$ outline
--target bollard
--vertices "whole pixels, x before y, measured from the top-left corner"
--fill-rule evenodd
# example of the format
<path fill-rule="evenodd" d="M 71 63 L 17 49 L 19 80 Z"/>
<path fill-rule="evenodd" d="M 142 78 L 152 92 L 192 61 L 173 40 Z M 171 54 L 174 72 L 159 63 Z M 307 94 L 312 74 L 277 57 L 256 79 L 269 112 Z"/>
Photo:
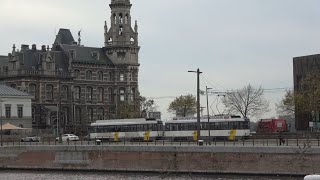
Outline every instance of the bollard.
<path fill-rule="evenodd" d="M 198 144 L 199 146 L 203 146 L 204 141 L 202 140 L 198 140 Z"/>
<path fill-rule="evenodd" d="M 96 141 L 96 145 L 101 145 L 101 140 L 99 139 L 97 140 Z"/>

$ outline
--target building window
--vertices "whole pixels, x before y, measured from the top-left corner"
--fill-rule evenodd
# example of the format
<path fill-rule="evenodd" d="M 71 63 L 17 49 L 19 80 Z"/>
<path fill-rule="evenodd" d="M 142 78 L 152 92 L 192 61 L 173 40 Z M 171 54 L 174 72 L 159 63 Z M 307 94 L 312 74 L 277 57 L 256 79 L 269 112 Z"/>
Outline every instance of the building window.
<path fill-rule="evenodd" d="M 87 108 L 87 112 L 88 114 L 87 113 L 88 117 L 89 122 L 92 122 L 93 120 L 93 109 L 91 108 Z"/>
<path fill-rule="evenodd" d="M 88 101 L 92 101 L 93 99 L 93 88 L 91 87 L 87 87 L 86 90 L 86 100 Z"/>
<path fill-rule="evenodd" d="M 11 106 L 9 105 L 5 105 L 5 114 L 6 118 L 11 118 Z"/>
<path fill-rule="evenodd" d="M 64 100 L 68 99 L 68 93 L 69 89 L 68 86 L 64 85 L 63 85 L 61 89 L 61 99 L 65 99 Z"/>
<path fill-rule="evenodd" d="M 132 88 L 130 94 L 130 101 L 132 101 L 132 103 L 135 99 L 135 88 Z"/>
<path fill-rule="evenodd" d="M 62 112 L 62 118 L 63 120 L 62 125 L 65 125 L 70 124 L 68 114 L 69 116 L 69 108 L 67 107 L 63 107 Z"/>
<path fill-rule="evenodd" d="M 113 72 L 109 72 L 109 81 L 114 81 L 114 76 Z"/>
<path fill-rule="evenodd" d="M 74 88 L 74 99 L 76 100 L 80 100 L 81 91 L 81 87 L 77 86 L 75 87 Z"/>
<path fill-rule="evenodd" d="M 36 90 L 36 84 L 29 84 L 29 94 L 31 95 L 35 98 L 37 98 L 36 95 L 37 95 Z"/>
<path fill-rule="evenodd" d="M 97 116 L 98 120 L 103 120 L 104 118 L 104 108 L 99 108 L 97 114 Z"/>
<path fill-rule="evenodd" d="M 88 70 L 86 73 L 86 79 L 88 80 L 92 80 L 92 71 Z"/>
<path fill-rule="evenodd" d="M 122 88 L 120 90 L 120 101 L 123 101 L 121 102 L 125 101 L 125 90 L 126 89 Z"/>
<path fill-rule="evenodd" d="M 104 101 L 104 89 L 101 87 L 99 87 L 98 90 L 98 95 L 97 93 L 98 97 L 97 96 L 98 100 L 99 101 L 101 102 Z"/>
<path fill-rule="evenodd" d="M 23 118 L 23 106 L 22 105 L 18 105 L 17 109 L 18 111 L 17 110 L 18 118 Z"/>
<path fill-rule="evenodd" d="M 51 70 L 51 63 L 46 62 L 48 63 L 45 65 L 47 65 L 46 69 L 47 67 L 47 70 Z"/>
<path fill-rule="evenodd" d="M 114 89 L 110 88 L 108 90 L 108 100 L 111 104 L 112 103 L 114 102 L 113 94 L 113 90 Z"/>
<path fill-rule="evenodd" d="M 76 69 L 74 71 L 74 76 L 76 79 L 80 79 L 81 78 L 80 75 L 80 70 Z"/>
<path fill-rule="evenodd" d="M 125 80 L 124 76 L 124 73 L 122 72 L 121 71 L 119 76 L 120 80 L 120 81 L 124 81 Z"/>
<path fill-rule="evenodd" d="M 49 100 L 53 100 L 53 85 L 48 84 L 47 86 L 46 84 L 46 99 Z"/>
<path fill-rule="evenodd" d="M 99 81 L 103 81 L 103 73 L 104 72 L 100 71 L 98 73 L 98 79 Z"/>
<path fill-rule="evenodd" d="M 76 107 L 75 110 L 75 122 L 76 122 L 80 123 L 81 121 L 81 108 L 80 107 Z"/>

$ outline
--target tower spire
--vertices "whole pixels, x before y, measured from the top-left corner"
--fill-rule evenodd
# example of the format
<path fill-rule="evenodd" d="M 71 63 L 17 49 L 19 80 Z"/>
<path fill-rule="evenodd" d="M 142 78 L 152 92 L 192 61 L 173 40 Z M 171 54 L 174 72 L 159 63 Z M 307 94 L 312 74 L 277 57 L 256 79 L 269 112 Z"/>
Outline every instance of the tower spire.
<path fill-rule="evenodd" d="M 130 64 L 138 64 L 138 53 L 140 48 L 138 45 L 138 32 L 137 34 L 138 28 L 136 21 L 134 28 L 132 28 L 131 23 L 131 9 L 132 5 L 129 0 L 111 0 L 111 4 L 109 5 L 111 9 L 111 14 L 110 21 L 111 27 L 108 29 L 106 22 L 104 26 L 105 30 L 105 49 L 106 47 L 108 57 L 115 63 L 125 64 L 129 63 Z"/>

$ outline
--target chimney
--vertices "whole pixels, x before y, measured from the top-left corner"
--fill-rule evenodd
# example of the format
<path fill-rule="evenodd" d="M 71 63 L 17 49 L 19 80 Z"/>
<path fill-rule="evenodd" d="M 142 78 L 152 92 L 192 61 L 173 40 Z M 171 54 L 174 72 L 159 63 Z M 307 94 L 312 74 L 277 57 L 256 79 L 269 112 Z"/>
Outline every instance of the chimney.
<path fill-rule="evenodd" d="M 41 46 L 41 50 L 45 52 L 46 51 L 46 47 L 47 46 L 43 45 Z"/>
<path fill-rule="evenodd" d="M 21 51 L 29 50 L 29 45 L 27 45 L 23 44 L 22 46 L 21 44 Z"/>
<path fill-rule="evenodd" d="M 36 44 L 32 44 L 32 50 L 36 50 Z"/>

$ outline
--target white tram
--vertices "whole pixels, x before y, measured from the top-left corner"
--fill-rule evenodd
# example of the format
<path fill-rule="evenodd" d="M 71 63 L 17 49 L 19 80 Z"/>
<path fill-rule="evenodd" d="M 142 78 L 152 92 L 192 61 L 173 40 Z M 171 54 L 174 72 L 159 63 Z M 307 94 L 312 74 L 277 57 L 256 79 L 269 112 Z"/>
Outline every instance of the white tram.
<path fill-rule="evenodd" d="M 215 116 L 210 118 L 208 123 L 208 118 L 204 118 L 204 117 L 200 119 L 200 133 L 201 139 L 205 140 L 224 139 L 234 140 L 239 139 L 244 139 L 250 137 L 250 123 L 249 119 L 245 118 L 241 118 L 240 116 Z M 181 118 L 183 119 L 172 120 L 165 122 L 164 137 L 165 139 L 178 140 L 197 140 L 197 118 Z"/>
<path fill-rule="evenodd" d="M 163 125 L 161 121 L 157 121 L 154 119 L 149 119 L 141 118 L 139 119 L 125 119 L 103 120 L 99 120 L 91 124 L 91 128 L 90 139 L 97 139 L 111 141 L 117 141 L 126 140 L 131 141 L 135 140 L 150 141 L 159 138 L 163 137 Z"/>

